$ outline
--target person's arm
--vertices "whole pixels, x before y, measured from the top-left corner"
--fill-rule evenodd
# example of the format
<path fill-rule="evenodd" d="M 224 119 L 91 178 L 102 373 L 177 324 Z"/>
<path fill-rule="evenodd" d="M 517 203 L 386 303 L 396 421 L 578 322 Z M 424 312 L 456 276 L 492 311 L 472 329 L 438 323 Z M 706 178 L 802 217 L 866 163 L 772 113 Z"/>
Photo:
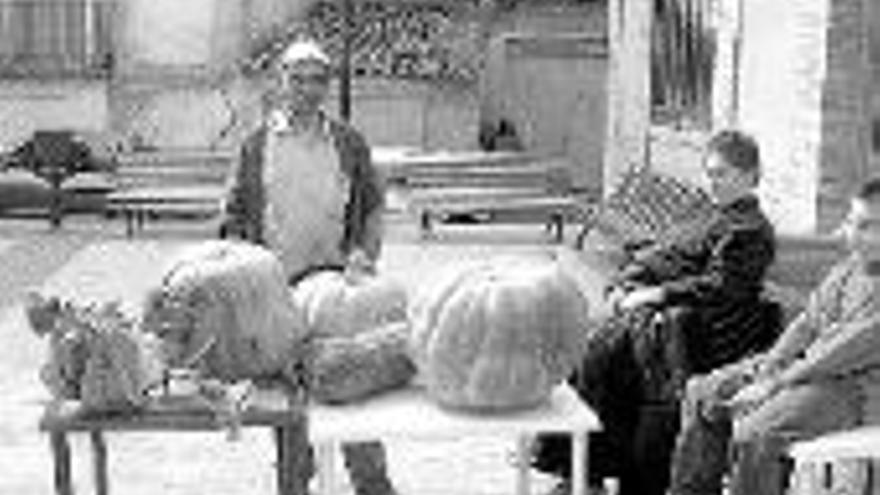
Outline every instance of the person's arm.
<path fill-rule="evenodd" d="M 809 346 L 814 342 L 818 335 L 825 316 L 833 313 L 833 307 L 840 293 L 850 267 L 847 259 L 835 265 L 817 288 L 811 292 L 806 305 L 802 312 L 790 323 L 769 349 L 765 352 L 760 372 L 761 376 L 770 376 L 775 375 L 803 355 Z"/>
<path fill-rule="evenodd" d="M 364 138 L 352 129 L 349 139 L 350 152 L 355 162 L 352 179 L 353 204 L 356 210 L 353 219 L 357 224 L 353 229 L 349 247 L 349 256 L 365 256 L 371 263 L 375 263 L 379 256 L 381 251 L 383 232 L 383 218 L 385 199 L 385 192 L 384 181 L 372 162 L 370 150 Z"/>
<path fill-rule="evenodd" d="M 230 168 L 226 181 L 224 195 L 222 203 L 219 236 L 223 238 L 236 238 L 247 239 L 251 237 L 248 226 L 245 186 L 245 176 L 248 165 L 253 158 L 252 154 L 254 146 L 252 137 L 246 140 L 240 148 L 239 155 Z"/>
<path fill-rule="evenodd" d="M 806 310 L 800 314 L 788 325 L 770 348 L 765 352 L 761 354 L 762 358 L 758 368 L 758 375 L 767 376 L 775 374 L 780 370 L 786 367 L 800 355 L 816 337 L 817 329 L 814 319 L 809 311 Z"/>
<path fill-rule="evenodd" d="M 348 223 L 349 237 L 346 241 L 346 252 L 349 266 L 360 267 L 371 271 L 382 249 L 383 217 L 385 202 L 385 189 L 383 180 L 374 166 L 366 140 L 356 130 L 339 126 L 340 144 L 344 149 L 343 154 L 348 162 L 347 168 L 350 172 L 351 186 L 350 210 L 346 218 Z"/>
<path fill-rule="evenodd" d="M 778 378 L 782 385 L 793 384 L 820 377 L 829 377 L 842 376 L 872 367 L 880 366 L 880 313 L 857 321 L 840 324 L 840 328 L 835 329 L 835 334 L 826 340 L 819 340 L 809 347 L 804 357 L 796 360 L 779 374 Z"/>

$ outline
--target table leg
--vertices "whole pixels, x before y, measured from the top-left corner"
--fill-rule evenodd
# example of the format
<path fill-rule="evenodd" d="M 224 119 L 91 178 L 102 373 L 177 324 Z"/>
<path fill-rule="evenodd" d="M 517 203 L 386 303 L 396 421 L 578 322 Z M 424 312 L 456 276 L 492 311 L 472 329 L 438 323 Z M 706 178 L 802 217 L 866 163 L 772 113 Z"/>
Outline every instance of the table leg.
<path fill-rule="evenodd" d="M 107 450 L 105 440 L 101 431 L 94 431 L 90 433 L 92 446 L 95 486 L 97 495 L 109 495 L 108 467 Z"/>
<path fill-rule="evenodd" d="M 572 464 L 571 468 L 572 478 L 572 495 L 587 495 L 588 474 L 589 470 L 588 461 L 588 438 L 589 436 L 587 432 L 580 431 L 572 433 L 572 451 L 571 460 Z"/>
<path fill-rule="evenodd" d="M 420 231 L 422 239 L 429 237 L 432 232 L 432 217 L 430 211 L 425 210 L 420 213 Z"/>
<path fill-rule="evenodd" d="M 133 237 L 134 229 L 134 221 L 135 221 L 134 217 L 135 213 L 133 210 L 127 208 L 123 210 L 123 215 L 125 220 L 126 228 L 126 236 L 129 238 Z"/>
<path fill-rule="evenodd" d="M 142 207 L 137 210 L 137 215 L 136 217 L 137 221 L 136 230 L 140 231 L 144 231 L 144 226 L 146 222 L 146 218 L 148 211 Z"/>
<path fill-rule="evenodd" d="M 322 442 L 316 446 L 316 458 L 317 474 L 316 478 L 317 484 L 317 493 L 320 495 L 330 495 L 336 492 L 336 482 L 335 469 L 337 464 L 335 455 L 336 451 L 335 446 L 332 442 Z"/>
<path fill-rule="evenodd" d="M 57 495 L 73 495 L 74 492 L 72 484 L 71 467 L 71 453 L 69 444 L 66 433 L 62 432 L 50 432 L 49 437 L 54 466 L 54 478 L 55 488 Z"/>
<path fill-rule="evenodd" d="M 532 436 L 524 433 L 517 438 L 516 453 L 517 477 L 517 482 L 516 491 L 517 495 L 529 495 L 531 490 L 530 467 L 530 455 Z"/>
<path fill-rule="evenodd" d="M 563 213 L 559 212 L 554 212 L 551 216 L 551 222 L 553 227 L 555 239 L 556 243 L 562 243 L 564 239 L 564 218 Z"/>
<path fill-rule="evenodd" d="M 310 460 L 307 438 L 304 431 L 305 424 L 291 424 L 293 425 L 274 427 L 274 434 L 277 454 L 276 471 L 278 490 L 279 495 L 308 495 L 308 487 L 309 475 L 311 471 Z"/>

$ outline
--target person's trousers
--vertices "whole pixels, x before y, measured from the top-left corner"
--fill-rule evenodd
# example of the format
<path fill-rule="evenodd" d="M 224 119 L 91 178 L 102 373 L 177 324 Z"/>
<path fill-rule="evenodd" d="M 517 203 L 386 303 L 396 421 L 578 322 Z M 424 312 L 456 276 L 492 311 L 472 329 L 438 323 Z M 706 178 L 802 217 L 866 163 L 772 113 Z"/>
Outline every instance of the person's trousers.
<path fill-rule="evenodd" d="M 602 424 L 602 431 L 591 436 L 589 444 L 590 472 L 590 484 L 599 485 L 604 477 L 615 477 L 620 479 L 620 494 L 639 493 L 633 484 L 640 478 L 635 465 L 634 447 L 640 421 L 641 407 L 643 400 L 643 373 L 634 353 L 630 326 L 641 326 L 648 316 L 644 314 L 614 318 L 595 330 L 589 339 L 580 367 L 569 380 L 580 396 L 597 414 Z M 534 454 L 533 467 L 568 478 L 570 471 L 570 438 L 562 435 L 548 435 L 539 437 Z"/>
<path fill-rule="evenodd" d="M 355 495 L 390 495 L 395 493 L 392 483 L 387 475 L 387 463 L 385 450 L 382 444 L 378 442 L 360 442 L 356 443 L 344 443 L 342 447 L 345 464 Z M 288 481 L 291 485 L 294 493 L 305 495 L 309 493 L 307 488 L 315 470 L 314 453 L 309 442 L 306 428 L 290 428 L 286 431 L 287 436 L 281 440 L 286 443 L 288 448 L 302 450 L 307 454 L 289 457 L 296 463 L 291 470 L 294 479 Z"/>
<path fill-rule="evenodd" d="M 394 493 L 393 486 L 388 476 L 386 454 L 383 444 L 379 442 L 360 442 L 358 443 L 345 443 L 342 447 L 345 464 L 352 485 L 356 495 L 389 495 Z"/>
<path fill-rule="evenodd" d="M 689 381 L 682 416 L 682 424 L 673 456 L 670 493 L 674 495 L 706 495 L 721 494 L 724 474 L 730 474 L 730 495 L 780 495 L 784 493 L 789 472 L 786 452 L 792 441 L 808 439 L 833 430 L 850 427 L 858 424 L 861 414 L 861 395 L 858 385 L 848 380 L 831 380 L 802 384 L 779 392 L 751 410 L 732 418 L 721 404 L 753 380 L 749 366 L 735 364 Z"/>

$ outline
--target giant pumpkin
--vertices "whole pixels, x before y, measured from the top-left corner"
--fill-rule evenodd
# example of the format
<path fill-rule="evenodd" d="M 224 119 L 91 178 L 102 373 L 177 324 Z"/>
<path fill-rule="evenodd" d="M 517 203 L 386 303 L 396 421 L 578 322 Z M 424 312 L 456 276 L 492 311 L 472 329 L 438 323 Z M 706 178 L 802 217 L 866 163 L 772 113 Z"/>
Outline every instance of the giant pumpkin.
<path fill-rule="evenodd" d="M 278 374 L 297 358 L 301 343 L 307 332 L 304 320 L 290 299 L 285 275 L 280 262 L 274 254 L 262 247 L 241 242 L 219 241 L 205 241 L 186 250 L 170 261 L 165 269 L 162 282 L 147 298 L 143 318 L 144 328 L 161 335 L 168 351 L 167 359 L 172 367 L 195 367 L 216 378 L 231 380 Z"/>
<path fill-rule="evenodd" d="M 412 329 L 411 350 L 420 375 L 429 395 L 441 404 L 457 408 L 493 411 L 525 408 L 537 405 L 547 398 L 553 387 L 569 375 L 579 353 L 582 332 L 586 330 L 587 302 L 574 283 L 552 260 L 498 260 L 448 271 L 416 295 L 411 310 Z"/>
<path fill-rule="evenodd" d="M 310 276 L 299 283 L 291 292 L 294 303 L 304 315 L 311 334 L 316 337 L 343 337 L 352 336 L 393 322 L 405 320 L 407 316 L 407 297 L 405 288 L 393 280 L 350 270 L 345 272 L 335 271 L 322 271 Z"/>

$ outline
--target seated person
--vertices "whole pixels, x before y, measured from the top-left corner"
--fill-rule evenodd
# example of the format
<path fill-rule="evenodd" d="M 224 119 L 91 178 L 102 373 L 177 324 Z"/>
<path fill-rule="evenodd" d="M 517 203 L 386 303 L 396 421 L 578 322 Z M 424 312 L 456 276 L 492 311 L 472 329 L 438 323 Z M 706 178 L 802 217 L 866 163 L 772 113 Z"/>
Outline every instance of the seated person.
<path fill-rule="evenodd" d="M 733 360 L 773 340 L 778 328 L 778 309 L 761 300 L 764 276 L 775 255 L 775 235 L 752 190 L 759 182 L 759 150 L 753 139 L 737 131 L 724 131 L 711 138 L 703 162 L 714 207 L 712 214 L 682 225 L 651 245 L 639 251 L 620 269 L 608 293 L 609 301 L 618 311 L 590 333 L 581 365 L 572 382 L 583 398 L 597 412 L 604 429 L 590 445 L 593 482 L 606 477 L 619 477 L 621 495 L 663 494 L 668 480 L 669 462 L 678 422 L 675 410 L 677 398 L 676 374 L 691 367 L 712 367 Z M 546 437 L 538 441 L 534 463 L 537 468 L 563 476 L 556 493 L 567 492 L 570 451 L 566 438 Z M 672 404 L 664 416 L 643 415 L 645 403 Z M 689 345 L 683 349 L 671 345 L 674 332 L 682 333 Z"/>
<path fill-rule="evenodd" d="M 670 493 L 674 495 L 697 494 L 722 494 L 722 478 L 728 467 L 728 445 L 732 444 L 735 455 L 729 488 L 731 495 L 761 495 L 782 494 L 786 475 L 783 457 L 791 441 L 811 438 L 830 431 L 856 426 L 862 418 L 865 387 L 876 387 L 880 360 L 880 178 L 867 181 L 852 202 L 843 231 L 851 254 L 835 266 L 811 297 L 805 310 L 792 322 L 769 350 L 694 378 L 688 382 L 681 428 L 674 455 Z"/>
<path fill-rule="evenodd" d="M 332 64 L 325 52 L 313 42 L 296 41 L 283 51 L 273 67 L 274 85 L 268 96 L 270 107 L 266 121 L 243 142 L 238 165 L 231 176 L 220 236 L 239 238 L 264 245 L 276 252 L 292 285 L 317 271 L 351 266 L 371 272 L 380 251 L 382 213 L 384 198 L 383 185 L 371 161 L 369 148 L 363 136 L 348 124 L 331 118 L 321 110 L 331 83 Z M 375 442 L 343 444 L 346 463 L 356 495 L 387 495 L 395 492 L 386 472 L 386 458 L 383 446 Z M 289 439 L 296 449 L 308 444 L 302 431 L 300 437 Z M 309 473 L 300 473 L 299 484 L 306 484 Z"/>

